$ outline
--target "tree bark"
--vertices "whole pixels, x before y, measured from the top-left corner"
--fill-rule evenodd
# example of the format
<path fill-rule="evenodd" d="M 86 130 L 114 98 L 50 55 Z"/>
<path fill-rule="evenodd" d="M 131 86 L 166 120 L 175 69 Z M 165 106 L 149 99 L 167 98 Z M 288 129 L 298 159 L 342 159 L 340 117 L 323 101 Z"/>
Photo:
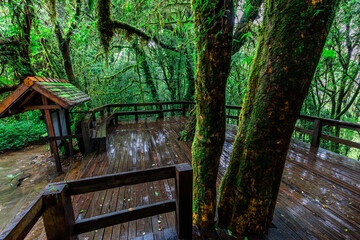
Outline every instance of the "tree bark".
<path fill-rule="evenodd" d="M 265 15 L 255 59 L 252 67 L 245 100 L 240 118 L 239 127 L 229 165 L 221 186 L 221 193 L 218 208 L 218 223 L 221 228 L 228 228 L 235 233 L 242 234 L 252 233 L 257 234 L 264 234 L 270 226 L 272 219 L 287 153 L 293 130 L 322 52 L 339 0 L 306 0 L 302 1 L 270 0 L 265 3 Z"/>
<path fill-rule="evenodd" d="M 17 36 L 2 38 L 0 40 L 0 61 L 2 64 L 6 64 L 14 69 L 15 77 L 19 82 L 23 81 L 26 77 L 35 75 L 35 72 L 31 64 L 29 52 L 32 23 L 34 16 L 34 11 L 33 5 L 31 0 L 29 0 L 20 7 L 15 7 L 14 10 L 13 19 L 17 18 L 19 20 L 13 21 L 18 24 L 19 30 L 19 35 Z M 6 91 L 5 87 L 2 92 Z M 23 8 L 23 11 L 20 9 Z"/>
<path fill-rule="evenodd" d="M 54 25 L 54 32 L 57 38 L 57 43 L 63 59 L 63 63 L 66 76 L 68 81 L 79 88 L 80 87 L 75 77 L 72 64 L 70 52 L 70 47 L 71 37 L 75 29 L 77 28 L 79 21 L 81 11 L 82 1 L 80 0 L 76 0 L 76 6 L 74 18 L 74 22 L 71 25 L 68 32 L 64 37 L 62 26 L 61 28 L 60 24 L 57 19 L 56 5 L 56 1 L 50 1 L 49 4 L 51 4 L 51 12 L 50 16 L 52 21 Z"/>
<path fill-rule="evenodd" d="M 237 25 L 236 29 L 234 33 L 234 40 L 232 49 L 232 53 L 234 54 L 238 52 L 245 43 L 246 41 L 245 35 L 249 32 L 251 25 L 256 18 L 258 17 L 260 8 L 264 0 L 248 0 L 246 1 L 247 7 L 246 5 L 245 11 Z"/>
<path fill-rule="evenodd" d="M 196 35 L 197 41 L 196 45 L 198 57 L 195 82 L 196 116 L 196 130 L 192 148 L 192 165 L 194 170 L 193 207 L 193 220 L 195 225 L 202 230 L 213 230 L 216 205 L 216 181 L 219 161 L 225 137 L 225 93 L 226 83 L 230 68 L 232 41 L 232 37 L 234 22 L 233 0 L 214 0 L 201 4 L 198 0 L 193 0 L 192 4 L 194 11 Z"/>
<path fill-rule="evenodd" d="M 144 73 L 145 78 L 145 82 L 148 87 L 150 90 L 152 101 L 157 102 L 159 102 L 159 96 L 154 82 L 152 78 L 150 69 L 145 52 L 141 47 L 140 48 L 137 42 L 132 46 L 135 51 L 137 55 L 138 61 Z"/>

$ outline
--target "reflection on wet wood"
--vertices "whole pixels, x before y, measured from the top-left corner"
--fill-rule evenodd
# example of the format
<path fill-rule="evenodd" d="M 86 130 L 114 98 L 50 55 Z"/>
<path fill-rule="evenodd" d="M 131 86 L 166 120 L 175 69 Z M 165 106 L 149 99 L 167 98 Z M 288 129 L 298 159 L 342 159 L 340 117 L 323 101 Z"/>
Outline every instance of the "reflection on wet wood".
<path fill-rule="evenodd" d="M 270 229 L 266 239 L 360 239 L 360 163 L 356 161 L 322 149 L 314 153 L 309 151 L 309 145 L 294 140 L 290 146 L 273 222 L 275 226 Z M 184 128 L 187 119 L 183 117 L 174 117 L 163 120 L 153 120 L 133 122 L 122 122 L 107 131 L 107 151 L 89 156 L 83 163 L 77 178 L 81 178 L 128 171 L 171 165 L 181 163 L 191 163 L 191 142 L 182 142 L 178 141 L 179 134 Z M 74 196 L 72 200 L 74 208 L 75 218 L 82 219 L 121 210 L 135 208 L 139 206 L 174 199 L 176 190 L 173 178 L 172 179 L 122 187 Z M 175 214 L 171 212 L 121 224 L 80 235 L 80 239 L 176 239 L 175 222 Z M 229 159 L 236 133 L 236 127 L 229 126 L 227 133 L 219 168 L 218 187 L 228 164 Z"/>

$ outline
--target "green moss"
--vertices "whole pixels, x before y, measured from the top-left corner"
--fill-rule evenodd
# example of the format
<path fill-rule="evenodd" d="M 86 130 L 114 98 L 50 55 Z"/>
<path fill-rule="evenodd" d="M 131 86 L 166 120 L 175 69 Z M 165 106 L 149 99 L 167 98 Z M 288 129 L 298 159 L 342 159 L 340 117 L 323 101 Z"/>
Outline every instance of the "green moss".
<path fill-rule="evenodd" d="M 113 22 L 111 18 L 111 0 L 99 0 L 97 4 L 97 11 L 99 18 L 97 22 L 97 28 L 99 32 L 102 45 L 105 51 L 105 53 L 108 53 L 110 47 L 110 43 L 114 34 Z"/>

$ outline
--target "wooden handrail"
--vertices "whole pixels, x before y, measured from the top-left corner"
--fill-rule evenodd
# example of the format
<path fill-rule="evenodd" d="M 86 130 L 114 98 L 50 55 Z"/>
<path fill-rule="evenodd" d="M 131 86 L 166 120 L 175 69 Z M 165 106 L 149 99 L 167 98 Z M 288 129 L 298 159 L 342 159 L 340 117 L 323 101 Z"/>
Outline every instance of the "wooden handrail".
<path fill-rule="evenodd" d="M 7 240 L 24 239 L 34 226 L 38 220 L 42 215 L 44 211 L 43 204 L 43 200 L 42 196 L 43 192 L 41 192 L 35 199 L 17 218 L 14 222 L 13 222 L 1 233 L 0 238 L 2 240 Z"/>
<path fill-rule="evenodd" d="M 121 104 L 110 104 L 99 107 L 91 110 L 92 116 L 87 124 L 91 130 L 91 122 L 95 117 L 95 113 L 100 112 L 105 110 L 103 109 L 108 109 L 116 107 L 134 107 L 134 111 L 120 111 L 108 116 L 108 123 L 110 124 L 118 121 L 118 116 L 125 116 L 134 115 L 136 122 L 139 118 L 139 115 L 155 114 L 162 118 L 166 112 L 183 112 L 184 116 L 186 111 L 185 105 L 192 105 L 196 102 L 186 101 L 172 101 L 170 102 L 137 103 Z M 321 133 L 322 127 L 325 125 L 333 126 L 357 131 L 360 131 L 360 124 L 325 118 L 316 117 L 305 115 L 300 115 L 298 119 L 318 123 L 313 125 L 315 127 L 313 131 L 295 127 L 295 131 L 300 131 L 308 135 L 311 131 L 312 141 L 311 147 L 318 147 L 321 138 L 343 144 L 351 147 L 360 148 L 360 143 L 358 143 L 351 141 L 328 135 Z M 226 109 L 230 111 L 226 116 L 227 119 L 239 120 L 239 114 L 241 110 L 241 106 L 230 105 L 226 105 Z M 137 108 L 141 106 L 159 106 L 159 109 L 155 110 L 143 110 L 139 111 Z M 181 104 L 184 106 L 180 109 L 178 108 L 168 109 L 163 109 L 162 106 L 167 105 L 176 105 Z M 230 110 L 237 110 L 237 115 L 231 115 Z"/>
<path fill-rule="evenodd" d="M 175 211 L 176 219 L 176 227 L 179 238 L 191 239 L 192 231 L 192 179 L 193 173 L 190 164 L 179 164 L 170 166 L 106 175 L 65 182 L 61 182 L 49 184 L 28 208 L 21 214 L 19 218 L 4 231 L 0 236 L 0 240 L 20 239 L 24 239 L 41 216 L 43 217 L 46 234 L 48 239 L 59 239 L 70 240 L 74 235 L 138 219 L 168 212 Z M 168 200 L 134 208 L 131 210 L 124 210 L 75 221 L 71 200 L 70 196 L 80 194 L 109 189 L 127 185 L 131 185 L 166 179 L 175 177 L 176 191 L 175 199 Z"/>

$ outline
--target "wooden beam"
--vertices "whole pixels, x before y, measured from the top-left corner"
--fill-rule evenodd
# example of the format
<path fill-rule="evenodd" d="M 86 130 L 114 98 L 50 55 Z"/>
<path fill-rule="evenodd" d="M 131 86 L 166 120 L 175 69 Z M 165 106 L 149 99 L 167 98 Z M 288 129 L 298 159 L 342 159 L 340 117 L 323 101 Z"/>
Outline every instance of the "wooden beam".
<path fill-rule="evenodd" d="M 21 103 L 22 104 L 18 107 L 21 108 L 27 104 L 34 96 L 35 95 L 38 93 L 35 91 L 33 91 L 29 94 L 28 98 L 27 96 L 26 99 Z M 31 88 L 30 90 L 32 90 Z"/>
<path fill-rule="evenodd" d="M 18 218 L 5 229 L 0 236 L 0 239 L 7 240 L 24 239 L 36 223 L 41 216 L 43 212 L 43 201 L 42 196 L 43 192 L 41 192 L 36 198 L 26 209 L 26 210 L 22 212 Z"/>
<path fill-rule="evenodd" d="M 360 143 L 355 142 L 347 140 L 337 137 L 324 134 L 321 134 L 321 138 L 323 138 L 323 139 L 339 143 L 347 146 L 352 147 L 359 149 L 360 149 Z"/>
<path fill-rule="evenodd" d="M 166 166 L 166 167 L 146 169 L 147 170 L 134 171 L 112 174 L 103 176 L 99 176 L 88 178 L 81 179 L 73 181 L 69 181 L 66 183 L 68 187 L 70 195 L 80 194 L 103 190 L 122 186 L 131 185 L 153 181 L 156 181 L 175 177 L 175 166 Z M 58 184 L 64 184 L 63 182 Z"/>
<path fill-rule="evenodd" d="M 38 109 L 41 110 L 48 110 L 57 109 L 61 109 L 61 106 L 57 105 L 42 105 L 38 106 L 29 106 L 25 107 L 23 111 L 29 111 Z"/>
<path fill-rule="evenodd" d="M 153 114 L 160 114 L 164 112 L 161 110 L 144 110 L 142 111 L 132 111 L 118 112 L 114 113 L 114 115 L 121 116 L 133 115 L 137 116 L 135 115 Z"/>
<path fill-rule="evenodd" d="M 24 84 L 21 84 L 20 87 L 19 87 L 8 96 L 0 105 L 0 116 L 2 115 L 4 111 L 10 107 L 23 95 L 29 90 L 29 87 Z"/>
<path fill-rule="evenodd" d="M 304 133 L 311 136 L 313 135 L 313 131 L 305 129 L 299 127 L 295 127 L 294 130 L 300 132 Z"/>
<path fill-rule="evenodd" d="M 49 240 L 53 240 L 57 239 L 68 240 L 72 239 L 75 222 L 74 214 L 70 196 L 66 192 L 66 188 L 65 184 L 61 185 L 56 185 L 49 184 L 43 196 L 45 210 L 43 214 L 43 220 L 47 238 Z"/>
<path fill-rule="evenodd" d="M 118 224 L 152 216 L 169 212 L 176 210 L 176 204 L 175 200 L 168 200 L 152 204 L 119 211 L 102 215 L 76 221 L 74 230 L 74 234 L 79 234 L 111 226 Z"/>
<path fill-rule="evenodd" d="M 65 136 L 53 137 L 48 137 L 49 140 L 61 140 L 76 139 L 84 137 L 81 135 L 83 134 L 78 134 L 74 135 Z"/>
<path fill-rule="evenodd" d="M 59 155 L 57 145 L 55 140 L 50 140 L 50 146 L 54 155 L 54 158 L 56 166 L 58 172 L 62 172 L 62 169 Z M 50 112 L 47 108 L 47 110 L 44 110 L 46 123 L 48 128 L 49 136 L 50 137 L 55 137 L 55 133 L 53 124 Z M 44 105 L 48 105 L 48 101 L 46 97 L 44 96 L 42 96 L 42 100 Z"/>
<path fill-rule="evenodd" d="M 176 227 L 179 239 L 192 239 L 192 198 L 193 174 L 193 170 L 189 164 L 179 164 L 175 166 L 176 178 Z"/>

